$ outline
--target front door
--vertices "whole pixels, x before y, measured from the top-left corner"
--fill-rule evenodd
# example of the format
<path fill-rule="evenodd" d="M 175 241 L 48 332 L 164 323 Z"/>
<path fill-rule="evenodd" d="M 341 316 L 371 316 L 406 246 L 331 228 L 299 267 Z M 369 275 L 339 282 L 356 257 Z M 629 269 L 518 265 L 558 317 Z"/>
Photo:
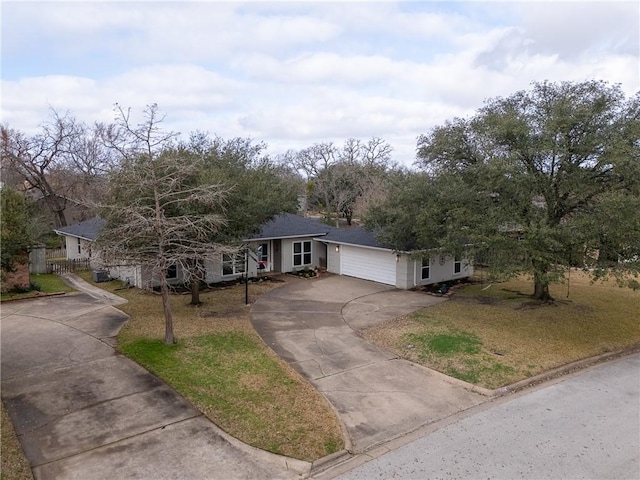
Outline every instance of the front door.
<path fill-rule="evenodd" d="M 282 272 L 281 247 L 281 239 L 274 239 L 272 243 L 273 250 L 271 260 L 272 271 L 277 272 Z"/>
<path fill-rule="evenodd" d="M 257 248 L 257 262 L 258 274 L 272 271 L 272 266 L 270 253 L 270 247 L 269 242 L 265 242 L 259 244 Z"/>

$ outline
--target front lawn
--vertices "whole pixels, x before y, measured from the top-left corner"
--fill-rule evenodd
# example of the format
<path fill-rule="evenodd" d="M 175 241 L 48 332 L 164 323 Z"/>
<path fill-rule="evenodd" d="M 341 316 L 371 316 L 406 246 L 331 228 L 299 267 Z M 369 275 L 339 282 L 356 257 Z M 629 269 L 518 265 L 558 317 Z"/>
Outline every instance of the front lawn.
<path fill-rule="evenodd" d="M 130 302 L 117 307 L 132 317 L 118 335 L 119 349 L 171 385 L 220 427 L 233 436 L 255 447 L 299 459 L 311 461 L 342 449 L 344 444 L 339 423 L 332 409 L 322 396 L 264 344 L 251 325 L 249 318 L 249 306 L 244 305 L 244 285 L 235 285 L 201 293 L 202 306 L 196 307 L 188 305 L 191 296 L 176 294 L 171 297 L 175 334 L 179 343 L 174 346 L 164 346 L 164 321 L 161 299 L 158 294 L 124 288 L 120 281 L 94 284 L 126 298 Z M 272 282 L 250 283 L 250 301 L 281 284 Z M 92 283 L 91 272 L 82 272 L 81 276 Z"/>
<path fill-rule="evenodd" d="M 12 292 L 2 293 L 0 299 L 2 301 L 16 299 L 21 299 L 35 297 L 45 294 L 60 293 L 64 293 L 74 291 L 61 278 L 61 277 L 55 274 L 31 274 L 30 279 L 31 283 L 34 288 L 25 292 Z"/>
<path fill-rule="evenodd" d="M 449 301 L 368 329 L 363 334 L 369 340 L 401 357 L 477 385 L 491 389 L 495 389 L 575 361 L 608 352 L 613 352 L 640 344 L 640 292 L 618 287 L 612 283 L 591 283 L 582 272 L 572 272 L 569 285 L 551 285 L 551 293 L 557 300 L 551 304 L 533 302 L 528 295 L 532 290 L 532 284 L 525 279 L 493 284 L 474 284 L 458 289 Z"/>

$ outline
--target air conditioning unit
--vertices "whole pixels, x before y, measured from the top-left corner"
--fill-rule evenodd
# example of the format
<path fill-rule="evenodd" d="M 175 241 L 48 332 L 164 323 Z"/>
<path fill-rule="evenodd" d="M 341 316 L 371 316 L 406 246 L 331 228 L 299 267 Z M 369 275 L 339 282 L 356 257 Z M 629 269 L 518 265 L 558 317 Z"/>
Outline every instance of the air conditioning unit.
<path fill-rule="evenodd" d="M 110 280 L 109 276 L 109 272 L 106 270 L 94 270 L 93 273 L 93 281 L 97 283 L 106 282 Z"/>

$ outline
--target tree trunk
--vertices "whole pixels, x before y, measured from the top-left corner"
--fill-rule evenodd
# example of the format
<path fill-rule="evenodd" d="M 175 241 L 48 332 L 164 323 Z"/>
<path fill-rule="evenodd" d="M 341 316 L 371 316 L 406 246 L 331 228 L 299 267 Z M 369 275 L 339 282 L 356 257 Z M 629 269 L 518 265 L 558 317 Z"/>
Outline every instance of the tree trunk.
<path fill-rule="evenodd" d="M 549 286 L 548 282 L 536 281 L 534 284 L 534 291 L 533 298 L 536 300 L 548 302 L 554 300 L 550 295 L 549 290 Z"/>
<path fill-rule="evenodd" d="M 352 225 L 353 212 L 351 209 L 346 209 L 345 212 L 344 212 L 348 227 Z"/>
<path fill-rule="evenodd" d="M 200 282 L 199 278 L 193 277 L 191 281 L 191 300 L 190 305 L 199 306 L 201 303 L 199 298 L 200 288 Z"/>
<path fill-rule="evenodd" d="M 601 235 L 599 252 L 597 261 L 599 266 L 608 267 L 615 265 L 618 261 L 618 255 L 615 246 L 612 241 L 605 237 Z"/>
<path fill-rule="evenodd" d="M 200 283 L 204 278 L 205 274 L 203 266 L 201 262 L 198 259 L 190 261 L 191 275 L 191 282 L 190 286 L 191 294 L 191 300 L 190 305 L 198 306 L 201 305 L 200 296 L 199 298 L 200 290 Z"/>
<path fill-rule="evenodd" d="M 169 290 L 168 285 L 166 281 L 166 271 L 163 270 L 161 277 L 162 277 L 161 284 L 161 291 L 165 321 L 165 337 L 164 342 L 168 345 L 172 345 L 176 343 L 173 331 L 173 322 L 171 309 L 170 305 L 170 301 Z"/>
<path fill-rule="evenodd" d="M 56 210 L 55 213 L 55 219 L 57 228 L 67 226 L 67 223 L 65 214 L 64 210 Z"/>
<path fill-rule="evenodd" d="M 549 263 L 534 260 L 532 263 L 534 270 L 533 278 L 534 282 L 534 290 L 533 297 L 535 300 L 549 302 L 554 300 L 550 295 L 549 290 L 549 280 L 547 276 L 549 269 Z"/>

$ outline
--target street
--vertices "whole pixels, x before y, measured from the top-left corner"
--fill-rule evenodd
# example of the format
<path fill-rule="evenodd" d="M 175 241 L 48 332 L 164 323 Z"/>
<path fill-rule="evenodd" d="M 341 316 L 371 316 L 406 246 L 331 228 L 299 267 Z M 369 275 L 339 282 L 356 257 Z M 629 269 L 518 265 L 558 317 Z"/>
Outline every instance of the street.
<path fill-rule="evenodd" d="M 605 479 L 640 479 L 640 354 L 633 354 L 569 376 L 559 382 L 497 401 L 489 408 L 450 424 L 411 443 L 376 458 L 338 477 L 342 480 L 369 479 Z"/>

